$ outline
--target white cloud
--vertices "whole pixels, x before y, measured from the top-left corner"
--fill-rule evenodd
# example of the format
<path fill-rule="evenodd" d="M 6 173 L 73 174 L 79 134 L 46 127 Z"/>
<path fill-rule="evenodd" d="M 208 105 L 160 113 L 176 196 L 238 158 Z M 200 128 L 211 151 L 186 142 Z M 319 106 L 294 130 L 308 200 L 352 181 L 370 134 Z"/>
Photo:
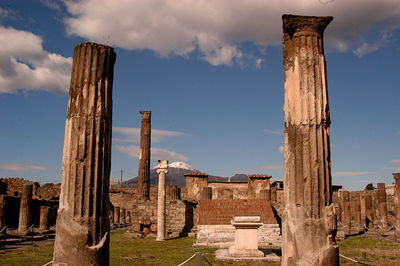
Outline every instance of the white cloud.
<path fill-rule="evenodd" d="M 120 127 L 113 127 L 113 134 L 121 135 L 121 137 L 113 137 L 113 141 L 124 142 L 139 143 L 140 141 L 140 128 Z M 151 132 L 151 139 L 152 143 L 154 143 L 162 141 L 166 139 L 167 137 L 171 137 L 186 136 L 186 134 L 181 132 L 164 130 L 156 129 L 152 129 Z"/>
<path fill-rule="evenodd" d="M 282 153 L 284 152 L 284 146 L 279 146 L 279 152 Z"/>
<path fill-rule="evenodd" d="M 2 163 L 4 164 L 0 164 L 0 168 L 1 170 L 14 171 L 28 171 L 33 170 L 42 171 L 46 171 L 50 169 L 43 167 L 31 164 L 19 163 Z"/>
<path fill-rule="evenodd" d="M 354 53 L 355 54 L 360 58 L 364 56 L 366 54 L 376 51 L 380 48 L 380 44 L 379 43 L 369 44 L 365 42 L 363 42 L 358 48 L 353 51 Z"/>
<path fill-rule="evenodd" d="M 400 163 L 400 160 L 392 160 L 390 161 L 388 162 L 390 163 Z"/>
<path fill-rule="evenodd" d="M 265 129 L 262 131 L 272 134 L 277 135 L 281 135 L 283 134 L 284 130 L 275 130 Z"/>
<path fill-rule="evenodd" d="M 162 159 L 163 160 L 176 161 L 180 161 L 185 162 L 189 160 L 187 157 L 181 154 L 175 152 L 160 148 L 156 148 L 152 147 L 151 150 L 151 159 L 158 160 Z M 136 145 L 124 146 L 120 145 L 116 145 L 117 150 L 118 150 L 134 158 L 139 158 L 139 155 L 140 147 Z"/>
<path fill-rule="evenodd" d="M 337 177 L 347 177 L 360 176 L 364 175 L 375 174 L 375 172 L 370 172 L 354 171 L 355 172 L 350 171 L 348 172 L 332 172 L 332 176 Z"/>
<path fill-rule="evenodd" d="M 400 172 L 400 167 L 386 167 L 382 169 L 388 170 L 392 170 L 398 172 Z"/>
<path fill-rule="evenodd" d="M 45 6 L 51 9 L 52 9 L 60 11 L 61 9 L 57 1 L 51 0 L 40 0 L 41 3 Z"/>
<path fill-rule="evenodd" d="M 42 38 L 28 31 L 17 30 L 13 28 L 0 26 L 0 93 L 17 93 L 18 90 L 45 90 L 61 94 L 67 92 L 70 79 L 70 75 L 72 62 L 72 58 L 66 58 L 60 55 L 54 53 L 50 53 L 44 50 L 42 44 Z"/>
<path fill-rule="evenodd" d="M 283 169 L 283 165 L 264 165 L 251 169 L 244 169 L 230 170 L 226 170 L 226 172 L 237 173 L 252 173 L 259 172 L 262 170 L 279 170 Z"/>
<path fill-rule="evenodd" d="M 388 32 L 400 26 L 400 13 L 397 1 L 389 0 L 318 1 L 314 0 L 295 1 L 287 0 L 262 1 L 258 0 L 227 0 L 209 1 L 187 0 L 183 1 L 167 0 L 134 0 L 130 1 L 122 0 L 63 0 L 70 15 L 65 20 L 68 33 L 93 41 L 101 42 L 131 50 L 136 49 L 149 49 L 164 57 L 171 55 L 180 55 L 185 56 L 197 49 L 200 53 L 200 57 L 214 65 L 224 64 L 231 65 L 235 61 L 240 61 L 245 59 L 255 61 L 252 65 L 257 65 L 259 58 L 251 56 L 247 57 L 240 44 L 247 41 L 256 44 L 262 50 L 267 45 L 276 45 L 281 43 L 282 29 L 281 14 L 323 15 L 332 15 L 335 19 L 328 28 L 329 33 L 326 34 L 326 42 L 329 48 L 341 51 L 349 50 L 363 42 L 361 36 L 374 26 L 380 26 L 383 32 Z M 366 53 L 367 48 L 359 48 L 358 54 Z"/>

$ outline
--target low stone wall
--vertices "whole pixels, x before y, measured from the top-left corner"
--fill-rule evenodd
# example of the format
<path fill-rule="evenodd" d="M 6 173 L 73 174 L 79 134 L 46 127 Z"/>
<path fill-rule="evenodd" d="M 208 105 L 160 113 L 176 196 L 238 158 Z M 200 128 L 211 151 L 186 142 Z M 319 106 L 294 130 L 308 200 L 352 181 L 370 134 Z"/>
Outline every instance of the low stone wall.
<path fill-rule="evenodd" d="M 234 215 L 256 215 L 260 216 L 262 223 L 267 224 L 276 224 L 278 223 L 271 205 L 270 201 L 265 199 L 246 199 L 228 200 L 223 199 L 219 200 L 201 200 L 199 204 L 199 217 L 198 224 L 201 225 L 218 225 L 216 224 L 225 225 L 230 224 L 231 220 L 232 220 Z"/>
<path fill-rule="evenodd" d="M 193 247 L 206 248 L 227 248 L 234 245 L 235 239 L 235 230 L 234 226 L 229 224 L 230 225 L 198 225 L 197 230 L 197 240 Z M 280 229 L 278 224 L 263 224 L 258 230 L 258 242 L 259 248 L 264 249 L 272 248 L 276 249 L 281 247 L 281 236 Z"/>

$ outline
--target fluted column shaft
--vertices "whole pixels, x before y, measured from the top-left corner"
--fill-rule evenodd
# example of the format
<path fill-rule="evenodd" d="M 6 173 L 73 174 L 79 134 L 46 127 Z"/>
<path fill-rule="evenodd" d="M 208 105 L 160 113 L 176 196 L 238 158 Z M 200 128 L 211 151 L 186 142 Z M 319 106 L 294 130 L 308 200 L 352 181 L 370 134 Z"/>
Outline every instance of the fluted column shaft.
<path fill-rule="evenodd" d="M 159 160 L 158 162 L 158 166 L 157 173 L 159 173 L 158 192 L 158 198 L 157 221 L 157 241 L 161 241 L 165 240 L 166 234 L 166 226 L 165 222 L 166 216 L 166 175 L 168 172 L 168 161 L 166 160 Z"/>
<path fill-rule="evenodd" d="M 112 112 L 112 95 L 113 71 L 116 55 L 112 47 L 91 43 L 82 43 L 75 46 L 69 93 L 69 101 L 66 121 L 62 167 L 62 181 L 55 242 L 53 264 L 58 265 L 66 263 L 70 265 L 109 265 L 109 259 L 109 182 L 111 162 Z"/>
<path fill-rule="evenodd" d="M 395 195 L 397 199 L 397 210 L 396 214 L 397 218 L 397 228 L 399 228 L 400 230 L 400 173 L 393 173 L 393 176 L 395 180 Z"/>
<path fill-rule="evenodd" d="M 284 137 L 284 168 L 285 172 L 284 178 L 285 211 L 283 222 L 283 242 L 282 265 L 336 265 L 338 261 L 338 248 L 335 241 L 336 219 L 332 202 L 330 148 L 329 132 L 330 120 L 324 51 L 323 46 L 323 31 L 333 18 L 329 17 L 312 17 L 283 15 L 283 33 L 284 93 L 285 130 Z"/>
<path fill-rule="evenodd" d="M 31 210 L 32 192 L 33 186 L 31 185 L 25 185 L 24 188 L 20 203 L 19 220 L 18 232 L 22 233 L 26 233 L 26 231 L 31 225 Z"/>
<path fill-rule="evenodd" d="M 137 194 L 141 197 L 147 200 L 149 199 L 150 191 L 150 167 L 151 145 L 151 111 L 140 111 L 142 118 L 141 122 L 140 145 L 139 163 L 138 176 L 138 181 Z"/>

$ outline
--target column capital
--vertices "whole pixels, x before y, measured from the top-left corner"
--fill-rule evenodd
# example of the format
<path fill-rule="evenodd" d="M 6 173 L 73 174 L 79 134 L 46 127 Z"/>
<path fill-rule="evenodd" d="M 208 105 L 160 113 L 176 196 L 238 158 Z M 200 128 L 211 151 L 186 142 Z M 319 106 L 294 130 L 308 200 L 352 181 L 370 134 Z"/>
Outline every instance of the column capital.
<path fill-rule="evenodd" d="M 166 174 L 168 173 L 168 160 L 158 160 L 158 166 L 157 173 L 162 173 L 162 172 Z"/>
<path fill-rule="evenodd" d="M 139 112 L 142 116 L 142 121 L 146 121 L 151 119 L 151 115 L 152 111 L 139 111 Z"/>
<path fill-rule="evenodd" d="M 289 34 L 291 37 L 296 34 L 308 33 L 312 35 L 318 35 L 322 37 L 324 30 L 333 19 L 333 17 L 331 16 L 317 17 L 319 16 L 304 16 L 284 14 L 282 15 L 283 25 L 283 30 L 284 34 Z"/>

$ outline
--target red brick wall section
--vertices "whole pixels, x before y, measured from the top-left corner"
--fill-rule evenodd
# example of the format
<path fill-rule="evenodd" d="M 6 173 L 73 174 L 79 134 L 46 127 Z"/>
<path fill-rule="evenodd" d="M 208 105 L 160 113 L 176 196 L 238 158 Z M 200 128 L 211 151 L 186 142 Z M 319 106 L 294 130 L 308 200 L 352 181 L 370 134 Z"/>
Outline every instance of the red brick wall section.
<path fill-rule="evenodd" d="M 227 224 L 231 224 L 231 220 L 233 219 L 234 215 L 259 215 L 263 224 L 277 224 L 277 221 L 274 215 L 270 201 L 263 199 L 221 199 L 219 200 L 201 200 L 199 204 L 199 225 L 208 225 Z"/>

